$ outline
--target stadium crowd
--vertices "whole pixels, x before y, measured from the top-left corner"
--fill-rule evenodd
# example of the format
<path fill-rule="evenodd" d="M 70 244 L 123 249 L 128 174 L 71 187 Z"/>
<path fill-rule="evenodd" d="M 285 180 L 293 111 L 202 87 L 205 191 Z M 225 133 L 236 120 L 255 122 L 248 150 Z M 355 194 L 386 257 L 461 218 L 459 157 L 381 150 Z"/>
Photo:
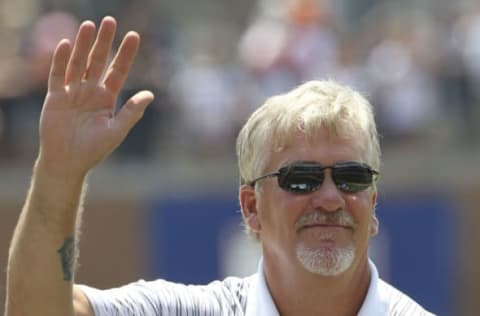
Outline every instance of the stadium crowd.
<path fill-rule="evenodd" d="M 136 90 L 147 88 L 155 91 L 156 99 L 144 118 L 116 153 L 115 158 L 143 160 L 184 156 L 206 157 L 229 157 L 233 155 L 232 140 L 248 114 L 268 96 L 287 90 L 301 82 L 318 78 L 333 78 L 364 92 L 374 105 L 385 151 L 391 146 L 433 146 L 437 144 L 477 149 L 480 144 L 480 6 L 474 2 L 431 2 L 427 5 L 396 4 L 386 1 L 364 1 L 372 4 L 357 12 L 345 2 L 324 0 L 246 1 L 237 4 L 218 1 L 207 1 L 203 8 L 180 1 L 175 5 L 145 0 L 132 2 L 91 1 L 39 1 L 29 2 L 4 0 L 0 16 L 0 140 L 0 164 L 31 162 L 37 149 L 37 122 L 46 88 L 46 80 L 52 52 L 59 38 L 73 38 L 80 20 L 110 14 L 115 15 L 122 30 L 133 28 L 142 35 L 142 46 L 130 80 L 122 98 L 127 98 Z"/>

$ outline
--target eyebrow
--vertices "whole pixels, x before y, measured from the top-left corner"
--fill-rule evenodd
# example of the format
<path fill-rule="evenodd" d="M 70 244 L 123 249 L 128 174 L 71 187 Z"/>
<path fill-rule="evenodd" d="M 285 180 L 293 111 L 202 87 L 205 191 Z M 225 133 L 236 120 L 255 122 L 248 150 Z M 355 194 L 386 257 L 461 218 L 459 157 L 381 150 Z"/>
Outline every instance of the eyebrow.
<path fill-rule="evenodd" d="M 281 168 L 297 164 L 315 164 L 323 166 L 327 166 L 327 164 L 324 164 L 317 161 L 311 160 L 294 160 L 292 161 L 288 161 L 280 166 L 280 168 Z M 337 160 L 339 161 L 336 161 L 332 164 L 330 164 L 331 166 L 335 165 L 339 163 L 354 162 L 363 163 L 363 161 L 359 160 Z"/>

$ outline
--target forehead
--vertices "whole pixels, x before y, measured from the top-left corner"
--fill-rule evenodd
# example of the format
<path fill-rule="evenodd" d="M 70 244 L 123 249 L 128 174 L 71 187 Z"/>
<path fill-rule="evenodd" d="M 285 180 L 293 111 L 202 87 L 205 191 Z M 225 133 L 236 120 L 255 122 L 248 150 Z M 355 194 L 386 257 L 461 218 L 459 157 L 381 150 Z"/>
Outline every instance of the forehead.
<path fill-rule="evenodd" d="M 308 137 L 304 134 L 298 133 L 291 138 L 284 146 L 272 152 L 269 160 L 268 167 L 269 170 L 275 170 L 288 163 L 294 161 L 315 161 L 325 165 L 329 165 L 343 161 L 356 161 L 367 162 L 363 142 L 361 137 L 340 137 L 332 133 L 325 129 L 321 129 L 314 137 Z"/>

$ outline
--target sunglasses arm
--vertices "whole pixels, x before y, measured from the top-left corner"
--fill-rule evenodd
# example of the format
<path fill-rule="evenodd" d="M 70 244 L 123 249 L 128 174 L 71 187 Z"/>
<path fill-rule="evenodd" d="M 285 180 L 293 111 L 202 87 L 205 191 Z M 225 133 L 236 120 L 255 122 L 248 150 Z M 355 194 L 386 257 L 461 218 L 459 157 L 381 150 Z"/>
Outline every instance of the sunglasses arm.
<path fill-rule="evenodd" d="M 254 187 L 257 182 L 266 178 L 275 177 L 279 176 L 280 174 L 279 172 L 275 172 L 273 173 L 267 174 L 259 177 L 248 183 L 250 186 Z"/>

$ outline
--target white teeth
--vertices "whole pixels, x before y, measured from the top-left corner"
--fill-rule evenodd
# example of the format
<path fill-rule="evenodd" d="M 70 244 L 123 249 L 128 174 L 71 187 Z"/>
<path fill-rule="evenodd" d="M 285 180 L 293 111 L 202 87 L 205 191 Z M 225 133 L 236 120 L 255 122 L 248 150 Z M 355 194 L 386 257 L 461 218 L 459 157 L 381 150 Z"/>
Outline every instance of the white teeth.
<path fill-rule="evenodd" d="M 334 234 L 327 232 L 321 232 L 323 233 L 319 234 L 318 238 L 321 240 L 327 241 L 332 240 L 334 240 Z"/>

